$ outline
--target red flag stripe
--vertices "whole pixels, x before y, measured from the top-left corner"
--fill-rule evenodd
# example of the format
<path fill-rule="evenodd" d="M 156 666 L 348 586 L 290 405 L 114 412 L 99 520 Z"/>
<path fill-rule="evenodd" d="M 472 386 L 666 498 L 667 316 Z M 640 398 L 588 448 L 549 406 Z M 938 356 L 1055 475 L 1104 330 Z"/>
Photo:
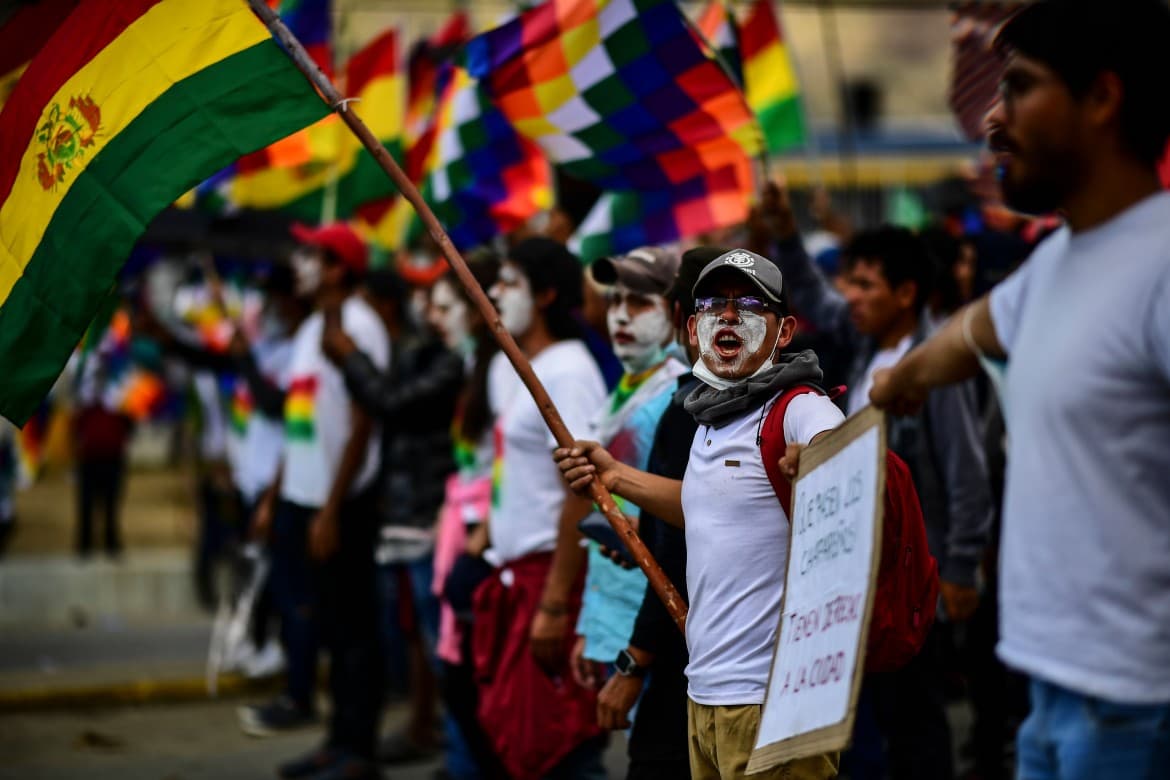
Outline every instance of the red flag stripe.
<path fill-rule="evenodd" d="M 0 202 L 7 200 L 28 144 L 34 133 L 46 103 L 74 73 L 79 70 L 160 0 L 85 0 L 65 20 L 44 45 L 53 49 L 52 62 L 38 62 L 39 67 L 29 69 L 20 80 L 0 114 L 0 125 L 5 125 L 5 132 L 0 135 Z"/>

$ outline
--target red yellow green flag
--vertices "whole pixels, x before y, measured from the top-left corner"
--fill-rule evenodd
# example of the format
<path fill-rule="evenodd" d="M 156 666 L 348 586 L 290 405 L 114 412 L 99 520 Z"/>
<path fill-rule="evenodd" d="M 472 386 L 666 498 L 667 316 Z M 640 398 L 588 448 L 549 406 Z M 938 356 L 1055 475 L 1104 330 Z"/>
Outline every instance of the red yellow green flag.
<path fill-rule="evenodd" d="M 259 209 L 280 209 L 303 221 L 316 223 L 321 220 L 327 189 L 332 186 L 336 197 L 332 217 L 345 219 L 351 217 L 360 205 L 395 194 L 396 188 L 374 159 L 335 114 L 296 135 L 307 138 L 316 151 L 309 162 L 247 170 L 242 166 L 230 185 L 228 199 L 233 205 Z M 395 157 L 401 159 L 404 106 L 406 86 L 401 67 L 397 31 L 389 30 L 380 35 L 350 58 L 345 70 L 347 94 L 357 99 L 357 109 L 372 132 Z"/>
<path fill-rule="evenodd" d="M 234 159 L 318 120 L 328 109 L 243 2 L 231 0 L 83 0 L 32 60 L 0 116 L 0 368 L 0 414 L 22 423 L 50 387 L 116 278 L 116 274 L 152 217 L 195 184 Z"/>
<path fill-rule="evenodd" d="M 755 0 L 739 30 L 739 36 L 743 63 L 744 83 L 748 102 L 756 115 L 763 130 L 767 151 L 777 153 L 805 143 L 805 129 L 799 83 L 792 59 L 771 0 Z"/>

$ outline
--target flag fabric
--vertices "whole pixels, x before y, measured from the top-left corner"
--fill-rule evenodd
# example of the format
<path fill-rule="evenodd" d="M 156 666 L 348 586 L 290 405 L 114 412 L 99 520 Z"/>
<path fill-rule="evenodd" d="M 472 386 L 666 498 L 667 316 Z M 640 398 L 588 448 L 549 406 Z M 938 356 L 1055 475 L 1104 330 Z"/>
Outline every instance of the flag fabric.
<path fill-rule="evenodd" d="M 740 53 L 739 33 L 733 11 L 722 0 L 711 0 L 698 19 L 697 26 L 705 38 L 707 43 L 714 47 L 714 54 L 719 58 L 720 64 L 731 70 L 737 84 L 742 88 L 744 82 L 743 65 Z"/>
<path fill-rule="evenodd" d="M 45 43 L 59 24 L 78 4 L 79 0 L 39 0 L 39 2 L 22 3 L 12 10 L 0 23 L 0 107 L 6 102 L 25 67 Z"/>
<path fill-rule="evenodd" d="M 743 222 L 747 215 L 747 195 L 752 185 L 750 166 L 746 164 L 736 167 L 725 167 L 702 178 L 684 182 L 678 191 L 639 192 L 630 190 L 604 193 L 570 239 L 569 247 L 586 265 L 602 257 L 628 252 L 640 246 L 670 244 L 718 228 Z"/>
<path fill-rule="evenodd" d="M 309 55 L 328 77 L 332 79 L 334 74 L 334 58 L 332 46 L 331 0 L 267 0 L 268 6 L 277 12 L 287 27 L 295 36 Z"/>
<path fill-rule="evenodd" d="M 0 384 L 0 413 L 19 423 L 32 411 L 56 378 L 149 220 L 186 190 L 233 159 L 319 119 L 328 109 L 246 6 L 237 0 L 84 0 L 51 37 L 27 69 L 0 115 L 0 365 L 5 366 L 5 381 Z"/>
<path fill-rule="evenodd" d="M 761 143 L 759 127 L 741 92 L 724 71 L 705 53 L 673 0 L 549 0 L 499 27 L 472 39 L 464 49 L 468 69 L 521 134 L 535 140 L 565 173 L 611 190 L 665 191 L 757 153 Z"/>
<path fill-rule="evenodd" d="M 470 37 L 471 29 L 467 14 L 463 11 L 456 11 L 432 37 L 418 41 L 411 49 L 407 67 L 408 91 L 404 137 L 407 145 L 414 145 L 433 123 L 434 110 L 439 91 L 438 78 L 441 69 L 457 48 Z"/>
<path fill-rule="evenodd" d="M 291 192 L 278 175 L 277 181 L 265 181 L 263 175 L 257 183 L 242 185 L 234 192 L 238 179 L 246 180 L 275 168 L 296 168 L 306 179 L 311 171 L 317 174 L 340 155 L 339 144 L 343 131 L 335 114 L 329 114 L 309 127 L 279 139 L 266 147 L 245 155 L 200 184 L 196 190 L 196 202 L 206 210 L 217 212 L 240 206 L 266 207 L 267 200 L 284 204 L 312 190 L 313 186 L 290 173 L 296 185 Z M 334 75 L 331 10 L 331 0 L 266 0 L 269 7 L 278 13 L 284 23 L 301 44 L 314 62 L 331 80 Z M 277 194 L 259 194 L 260 203 L 238 203 L 235 199 L 255 197 L 267 187 L 273 188 Z M 320 217 L 319 211 L 311 217 L 314 222 Z"/>
<path fill-rule="evenodd" d="M 463 68 L 448 64 L 441 76 L 433 144 L 423 167 L 423 194 L 457 247 L 463 250 L 482 244 L 501 234 L 517 229 L 538 213 L 552 206 L 551 171 L 538 146 L 518 133 L 479 86 Z"/>
<path fill-rule="evenodd" d="M 297 134 L 315 149 L 307 162 L 288 164 L 270 164 L 251 169 L 248 160 L 239 161 L 237 174 L 229 180 L 227 200 L 235 206 L 262 209 L 279 209 L 302 221 L 314 223 L 321 221 L 328 189 L 333 188 L 333 219 L 349 219 L 360 205 L 396 193 L 395 187 L 372 156 L 335 114 Z M 346 66 L 346 90 L 348 95 L 357 99 L 356 108 L 371 131 L 396 158 L 401 159 L 405 85 L 400 65 L 397 31 L 389 29 L 351 57 Z"/>
<path fill-rule="evenodd" d="M 744 84 L 748 101 L 762 126 L 768 152 L 780 152 L 802 145 L 805 141 L 805 126 L 799 83 L 790 52 L 774 10 L 772 0 L 755 0 L 739 29 L 739 37 L 743 62 Z"/>
<path fill-rule="evenodd" d="M 981 141 L 984 136 L 983 119 L 996 99 L 1004 65 L 992 49 L 992 43 L 1002 24 L 1020 8 L 1019 4 L 987 2 L 965 2 L 953 9 L 951 19 L 952 70 L 948 96 L 949 105 L 963 134 L 971 141 Z"/>

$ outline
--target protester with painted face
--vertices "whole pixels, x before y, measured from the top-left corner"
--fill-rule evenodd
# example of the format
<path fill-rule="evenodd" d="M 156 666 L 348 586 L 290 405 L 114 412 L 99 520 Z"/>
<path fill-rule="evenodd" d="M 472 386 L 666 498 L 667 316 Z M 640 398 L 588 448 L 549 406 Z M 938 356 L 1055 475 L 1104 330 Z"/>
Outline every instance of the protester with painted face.
<path fill-rule="evenodd" d="M 451 430 L 456 471 L 448 478 L 436 532 L 433 591 L 440 601 L 440 619 L 436 652 L 440 665 L 440 691 L 447 716 L 445 770 L 454 778 L 479 777 L 490 779 L 507 777 L 477 716 L 478 700 L 471 649 L 471 601 L 475 586 L 491 574 L 491 566 L 481 558 L 487 545 L 494 448 L 492 428 L 493 418 L 488 397 L 488 370 L 499 346 L 453 272 L 433 284 L 427 317 L 449 350 L 462 357 L 465 381 L 458 398 Z M 495 284 L 500 261 L 493 251 L 475 250 L 467 256 L 469 268 L 484 290 Z"/>
<path fill-rule="evenodd" d="M 376 546 L 384 651 L 409 670 L 405 681 L 412 707 L 405 726 L 383 738 L 377 754 L 381 763 L 395 764 L 427 757 L 438 752 L 435 730 L 437 683 L 433 650 L 437 636 L 439 607 L 431 589 L 433 577 L 434 521 L 442 502 L 446 478 L 454 470 L 450 439 L 450 423 L 463 379 L 463 359 L 445 347 L 432 330 L 410 313 L 412 289 L 397 272 L 383 268 L 370 272 L 366 282 L 366 297 L 385 324 L 393 350 L 388 370 L 379 370 L 342 328 L 334 310 L 327 311 L 322 345 L 328 358 L 342 371 L 349 393 L 382 424 L 382 466 L 380 471 L 379 540 Z"/>
<path fill-rule="evenodd" d="M 534 778 L 552 774 L 579 777 L 605 772 L 600 764 L 601 742 L 594 718 L 595 694 L 573 682 L 568 663 L 581 596 L 584 551 L 571 534 L 560 534 L 568 542 L 558 545 L 559 528 L 574 529 L 590 510 L 591 501 L 568 493 L 547 454 L 556 446 L 536 404 L 508 363 L 496 360 L 488 387 L 496 418 L 495 482 L 490 519 L 491 548 L 487 556 L 500 567 L 475 593 L 475 656 L 480 687 L 479 716 L 511 777 Z M 563 245 L 546 237 L 525 239 L 510 250 L 491 291 L 505 329 L 516 339 L 570 430 L 584 431 L 606 395 L 601 375 L 582 341 L 574 310 L 582 302 L 580 263 Z"/>
<path fill-rule="evenodd" d="M 381 699 L 382 672 L 373 550 L 377 538 L 378 518 L 375 488 L 381 441 L 377 423 L 353 397 L 342 373 L 328 360 L 322 345 L 326 309 L 338 304 L 341 327 L 378 370 L 387 368 L 391 350 L 383 320 L 357 292 L 359 281 L 366 275 L 368 255 L 364 243 L 348 226 L 335 224 L 313 229 L 296 225 L 294 235 L 302 245 L 293 265 L 299 294 L 313 296 L 316 308 L 294 335 L 285 410 L 285 438 L 280 473 L 258 507 L 255 522 L 260 533 L 271 536 L 273 593 L 279 609 L 289 664 L 286 695 L 249 713 L 257 730 L 286 728 L 313 720 L 318 631 L 330 654 L 332 709 L 327 740 L 320 748 L 277 769 L 281 777 L 368 777 L 376 775 L 374 750 Z"/>
<path fill-rule="evenodd" d="M 607 489 L 686 531 L 689 614 L 687 624 L 690 763 L 693 778 L 742 778 L 760 721 L 783 593 L 789 523 L 765 471 L 757 432 L 775 399 L 792 387 L 817 384 L 823 378 L 814 353 L 783 354 L 794 335 L 795 321 L 788 313 L 781 273 L 770 260 L 740 248 L 719 256 L 704 269 L 694 287 L 695 312 L 687 324 L 690 341 L 701 353 L 693 372 L 703 383 L 685 400 L 685 407 L 699 424 L 682 482 L 652 475 L 622 463 L 594 442 L 578 442 L 573 449 L 558 449 L 553 455 L 572 489 L 584 491 L 593 477 L 600 478 Z M 787 445 L 806 445 L 844 420 L 840 410 L 825 396 L 811 390 L 792 399 L 784 414 L 783 429 Z M 837 754 L 828 754 L 795 761 L 759 776 L 766 778 L 827 778 L 836 776 Z"/>
<path fill-rule="evenodd" d="M 1162 192 L 1157 169 L 1170 133 L 1170 104 L 1165 100 L 1164 75 L 1170 67 L 1170 11 L 1162 0 L 1130 0 L 1121 14 L 1102 13 L 1100 4 L 1081 0 L 1044 0 L 1028 5 L 1004 25 L 995 44 L 1005 60 L 1000 101 L 986 119 L 1006 203 L 1031 213 L 1061 212 L 1067 224 L 1041 243 L 1023 266 L 988 294 L 961 310 L 934 336 L 887 370 L 875 373 L 870 399 L 898 414 L 918 409 L 935 387 L 970 378 L 987 356 L 1009 358 L 1002 404 L 1009 436 L 1000 561 L 1000 658 L 1030 676 L 1032 711 L 1018 733 L 1019 777 L 1070 780 L 1104 777 L 1159 778 L 1170 768 L 1170 654 L 1170 521 L 1170 305 L 1170 195 Z"/>
<path fill-rule="evenodd" d="M 595 281 L 608 287 L 608 328 L 615 352 L 626 371 L 591 424 L 588 434 L 606 446 L 613 456 L 638 469 L 645 469 L 656 426 L 674 391 L 677 377 L 687 371 L 687 366 L 667 352 L 674 342 L 671 314 L 665 295 L 676 275 L 679 260 L 674 253 L 653 247 L 642 247 L 622 256 L 598 259 L 590 268 Z M 579 637 L 573 651 L 573 670 L 579 684 L 595 688 L 605 681 L 607 667 L 626 649 L 647 582 L 640 568 L 625 569 L 604 555 L 598 541 L 590 541 L 584 604 L 576 627 Z M 586 521 L 608 530 L 608 521 L 596 510 Z M 638 518 L 637 506 L 618 502 L 627 516 Z"/>

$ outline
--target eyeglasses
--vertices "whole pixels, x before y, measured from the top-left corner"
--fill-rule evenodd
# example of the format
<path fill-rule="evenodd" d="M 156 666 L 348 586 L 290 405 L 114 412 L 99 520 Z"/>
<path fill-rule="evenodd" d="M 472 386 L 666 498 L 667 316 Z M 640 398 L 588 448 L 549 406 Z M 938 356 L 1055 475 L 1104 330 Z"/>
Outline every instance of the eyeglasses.
<path fill-rule="evenodd" d="M 733 305 L 737 313 L 748 312 L 760 315 L 773 310 L 773 305 L 761 298 L 754 296 L 744 296 L 736 298 L 716 297 L 700 297 L 695 299 L 695 313 L 718 312 L 725 310 L 729 302 Z"/>

